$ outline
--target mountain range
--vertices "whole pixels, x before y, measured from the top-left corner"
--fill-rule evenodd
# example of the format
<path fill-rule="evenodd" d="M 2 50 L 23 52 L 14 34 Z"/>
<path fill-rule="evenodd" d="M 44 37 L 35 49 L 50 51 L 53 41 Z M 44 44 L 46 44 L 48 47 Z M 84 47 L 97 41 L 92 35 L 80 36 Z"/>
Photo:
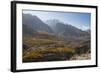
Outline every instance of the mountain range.
<path fill-rule="evenodd" d="M 26 25 L 30 28 L 37 31 L 42 31 L 49 32 L 49 33 L 53 32 L 49 26 L 47 25 L 40 19 L 36 16 L 33 16 L 29 14 L 23 14 L 22 17 L 23 17 L 22 21 L 24 25 Z"/>
<path fill-rule="evenodd" d="M 23 20 L 22 18 L 23 26 L 23 32 L 24 36 L 26 34 L 30 35 L 28 34 L 33 35 L 35 35 L 41 33 L 39 32 L 43 32 L 53 34 L 56 36 L 61 36 L 66 38 L 70 37 L 68 38 L 78 38 L 87 36 L 90 34 L 86 31 L 84 31 L 80 29 L 76 28 L 76 27 L 69 24 L 66 24 L 56 19 L 46 20 L 48 21 L 44 22 L 38 17 L 34 15 L 28 14 L 23 14 Z"/>

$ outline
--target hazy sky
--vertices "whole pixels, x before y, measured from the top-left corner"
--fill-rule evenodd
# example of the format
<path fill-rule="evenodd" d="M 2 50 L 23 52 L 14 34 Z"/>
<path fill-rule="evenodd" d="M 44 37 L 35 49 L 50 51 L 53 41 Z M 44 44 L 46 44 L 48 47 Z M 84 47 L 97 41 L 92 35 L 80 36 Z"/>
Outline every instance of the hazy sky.
<path fill-rule="evenodd" d="M 86 30 L 90 28 L 91 20 L 91 14 L 89 13 L 83 13 L 69 12 L 57 12 L 43 11 L 36 11 L 32 10 L 34 11 L 30 10 L 23 10 L 23 13 L 28 14 L 30 14 L 38 16 L 41 20 L 45 22 L 47 20 L 53 19 L 57 19 L 61 21 L 62 22 L 70 24 L 77 27 L 78 28 L 84 30 Z"/>

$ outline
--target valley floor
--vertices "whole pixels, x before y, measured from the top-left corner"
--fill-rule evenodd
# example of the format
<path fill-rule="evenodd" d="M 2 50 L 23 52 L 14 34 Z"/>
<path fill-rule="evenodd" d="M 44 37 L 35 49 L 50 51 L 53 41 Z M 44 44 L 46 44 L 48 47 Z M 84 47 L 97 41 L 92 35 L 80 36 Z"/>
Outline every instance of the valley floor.
<path fill-rule="evenodd" d="M 75 55 L 69 60 L 87 60 L 91 59 L 91 54 L 89 53 L 85 53 L 87 54 Z"/>
<path fill-rule="evenodd" d="M 23 61 L 24 63 L 29 62 L 37 62 L 52 61 L 63 61 L 78 60 L 86 60 L 91 59 L 91 55 L 90 52 L 91 52 L 89 43 L 91 42 L 89 41 L 77 41 L 79 42 L 75 41 L 70 41 L 70 42 L 68 41 L 55 38 L 51 37 L 48 36 L 46 40 L 46 36 L 45 39 L 41 39 L 39 35 L 39 38 L 27 37 L 24 38 L 23 43 Z"/>

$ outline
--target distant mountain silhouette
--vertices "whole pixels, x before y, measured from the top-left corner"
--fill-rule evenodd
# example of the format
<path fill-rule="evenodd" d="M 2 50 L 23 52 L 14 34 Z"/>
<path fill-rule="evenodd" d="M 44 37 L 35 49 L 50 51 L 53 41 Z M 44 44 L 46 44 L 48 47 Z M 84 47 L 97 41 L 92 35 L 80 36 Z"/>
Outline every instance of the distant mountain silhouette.
<path fill-rule="evenodd" d="M 82 30 L 75 27 L 71 25 L 67 24 L 64 23 L 58 20 L 54 20 L 56 19 L 52 20 L 47 20 L 46 22 L 52 29 L 55 33 L 56 34 L 65 36 L 70 37 L 79 37 L 88 35 L 89 34 L 85 31 L 82 31 Z"/>

